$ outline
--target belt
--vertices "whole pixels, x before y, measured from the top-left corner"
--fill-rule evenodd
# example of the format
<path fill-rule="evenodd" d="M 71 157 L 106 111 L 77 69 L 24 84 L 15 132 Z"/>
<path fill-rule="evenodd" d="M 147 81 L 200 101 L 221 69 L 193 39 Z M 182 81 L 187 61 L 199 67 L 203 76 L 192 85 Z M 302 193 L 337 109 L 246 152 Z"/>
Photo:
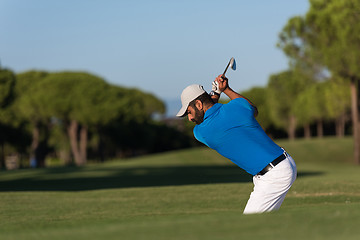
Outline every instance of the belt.
<path fill-rule="evenodd" d="M 285 151 L 284 153 L 270 163 L 263 169 L 258 173 L 255 175 L 263 175 L 265 174 L 273 168 L 278 164 L 285 159 L 286 159 Z"/>

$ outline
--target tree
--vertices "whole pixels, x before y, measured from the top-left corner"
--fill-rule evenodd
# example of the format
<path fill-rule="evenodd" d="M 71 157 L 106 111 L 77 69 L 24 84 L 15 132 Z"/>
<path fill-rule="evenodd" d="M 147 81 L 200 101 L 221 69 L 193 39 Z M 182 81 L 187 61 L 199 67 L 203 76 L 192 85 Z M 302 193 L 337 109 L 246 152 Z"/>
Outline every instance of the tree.
<path fill-rule="evenodd" d="M 339 76 L 350 83 L 351 93 L 351 106 L 354 140 L 354 156 L 356 164 L 360 164 L 360 118 L 359 114 L 360 102 L 360 69 L 357 62 L 360 58 L 360 51 L 358 51 L 360 44 L 359 31 L 360 33 L 360 13 L 359 15 L 360 3 L 358 0 L 310 0 L 310 8 L 305 17 L 299 17 L 291 19 L 288 23 L 287 35 L 283 35 L 284 39 L 292 39 L 292 41 L 287 41 L 290 47 L 286 50 L 288 53 L 293 52 L 302 53 L 308 61 L 300 61 L 301 63 L 308 62 L 312 62 L 325 67 L 334 76 Z M 296 51 L 296 49 L 301 49 L 305 51 Z M 303 56 L 299 53 L 298 56 Z"/>
<path fill-rule="evenodd" d="M 0 108 L 4 108 L 7 107 L 11 103 L 14 98 L 14 88 L 16 80 L 16 78 L 13 72 L 7 69 L 1 69 L 0 67 Z"/>
<path fill-rule="evenodd" d="M 299 94 L 299 95 L 294 103 L 294 113 L 297 120 L 297 124 L 304 127 L 304 137 L 307 138 L 311 138 L 311 132 L 310 125 L 311 125 L 318 114 L 318 105 L 313 101 L 317 99 L 318 98 L 314 98 L 312 89 L 313 90 L 315 88 L 311 88 Z"/>
<path fill-rule="evenodd" d="M 15 76 L 13 72 L 7 69 L 2 69 L 0 66 L 0 125 L 4 125 L 4 118 L 3 111 L 10 105 L 13 100 L 14 96 L 14 88 L 16 80 Z M 5 141 L 7 137 L 3 131 L 0 135 L 1 152 L 0 159 L 0 168 L 5 165 L 4 164 L 5 158 L 4 147 Z"/>
<path fill-rule="evenodd" d="M 29 71 L 18 74 L 17 75 L 17 83 L 15 87 L 15 95 L 16 99 L 12 111 L 13 119 L 17 119 L 18 122 L 13 124 L 20 125 L 27 125 L 31 129 L 32 141 L 30 147 L 30 164 L 34 166 L 41 167 L 45 167 L 45 159 L 49 149 L 48 144 L 50 118 L 42 112 L 42 107 L 43 103 L 36 102 L 37 95 L 47 90 L 45 89 L 37 88 L 38 84 L 49 74 L 47 72 L 39 71 Z"/>
<path fill-rule="evenodd" d="M 349 87 L 350 83 L 345 80 L 338 77 L 331 80 L 327 81 L 324 89 L 324 102 L 326 103 L 325 108 L 326 106 L 327 117 L 334 120 L 336 125 L 336 133 L 337 137 L 343 137 L 345 133 L 345 123 L 347 118 L 347 114 L 351 108 L 351 101 Z"/>
<path fill-rule="evenodd" d="M 323 121 L 330 118 L 329 115 L 327 106 L 333 102 L 326 99 L 326 93 L 328 84 L 328 80 L 324 82 L 319 82 L 315 83 L 308 87 L 302 92 L 298 96 L 294 104 L 294 112 L 296 117 L 298 121 L 298 124 L 304 126 L 304 132 L 305 138 L 310 138 L 311 134 L 310 129 L 310 124 L 316 122 L 317 126 L 317 135 L 319 138 L 323 137 Z"/>
<path fill-rule="evenodd" d="M 304 18 L 300 16 L 295 16 L 297 17 L 290 18 L 287 23 L 284 27 L 279 35 L 277 46 L 282 49 L 285 54 L 289 59 L 289 66 L 291 70 L 297 71 L 306 76 L 315 80 L 323 80 L 326 76 L 326 67 L 318 59 L 322 57 L 322 53 L 319 49 L 311 47 L 308 42 L 308 40 L 305 36 L 311 31 L 305 22 Z"/>
<path fill-rule="evenodd" d="M 267 89 L 264 87 L 255 87 L 241 93 L 241 94 L 247 98 L 251 100 L 250 101 L 254 103 L 257 108 L 259 113 L 257 117 L 256 118 L 257 120 L 264 129 L 264 130 L 268 129 L 271 125 L 272 123 L 270 117 L 269 107 L 267 103 Z"/>
<path fill-rule="evenodd" d="M 275 126 L 286 129 L 288 136 L 291 140 L 295 139 L 296 122 L 296 118 L 294 112 L 294 104 L 298 95 L 312 82 L 309 78 L 296 71 L 289 71 L 291 70 L 271 75 L 269 80 L 268 87 L 268 98 L 267 100 L 270 107 L 270 115 L 273 122 Z"/>
<path fill-rule="evenodd" d="M 42 105 L 42 114 L 50 118 L 56 119 L 62 126 L 63 131 L 67 134 L 70 144 L 70 148 L 76 165 L 80 166 L 86 164 L 87 160 L 87 150 L 90 131 L 101 145 L 102 133 L 102 128 L 116 119 L 119 120 L 119 124 L 126 122 L 142 122 L 150 118 L 154 111 L 163 111 L 164 105 L 153 96 L 134 89 L 127 89 L 110 85 L 101 78 L 92 74 L 81 72 L 61 72 L 49 74 L 36 88 L 47 89 L 37 96 L 36 102 Z"/>
<path fill-rule="evenodd" d="M 85 164 L 87 159 L 87 150 L 88 130 L 89 126 L 97 123 L 103 119 L 116 115 L 116 111 L 109 111 L 109 107 L 113 106 L 108 96 L 110 87 L 104 80 L 96 76 L 87 73 L 77 72 L 63 72 L 59 73 L 51 73 L 43 81 L 38 84 L 37 88 L 45 90 L 36 96 L 36 102 L 41 105 L 41 114 L 50 118 L 56 119 L 62 126 L 63 131 L 68 135 L 72 153 L 76 164 L 80 166 Z"/>
<path fill-rule="evenodd" d="M 101 126 L 101 132 L 105 132 L 111 140 L 107 142 L 115 142 L 120 146 L 114 146 L 114 148 L 119 149 L 122 155 L 127 156 L 135 154 L 135 151 L 146 152 L 152 149 L 159 148 L 154 146 L 156 143 L 157 133 L 153 130 L 159 127 L 153 121 L 154 112 L 160 114 L 165 112 L 165 107 L 164 103 L 153 95 L 148 93 L 145 93 L 137 89 L 126 89 L 115 86 L 111 86 L 116 93 L 119 112 L 118 116 L 106 126 Z M 101 142 L 106 140 L 102 139 Z"/>

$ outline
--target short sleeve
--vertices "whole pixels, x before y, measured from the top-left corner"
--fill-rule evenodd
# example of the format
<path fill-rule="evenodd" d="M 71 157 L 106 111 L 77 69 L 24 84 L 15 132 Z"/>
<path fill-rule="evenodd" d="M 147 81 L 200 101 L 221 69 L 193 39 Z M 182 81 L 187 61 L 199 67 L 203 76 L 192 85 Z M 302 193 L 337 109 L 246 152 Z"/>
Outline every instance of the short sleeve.
<path fill-rule="evenodd" d="M 255 110 L 255 108 L 244 98 L 237 98 L 232 100 L 227 104 L 233 105 L 232 106 L 235 108 L 240 107 L 240 108 L 244 108 L 250 110 L 253 114 Z"/>

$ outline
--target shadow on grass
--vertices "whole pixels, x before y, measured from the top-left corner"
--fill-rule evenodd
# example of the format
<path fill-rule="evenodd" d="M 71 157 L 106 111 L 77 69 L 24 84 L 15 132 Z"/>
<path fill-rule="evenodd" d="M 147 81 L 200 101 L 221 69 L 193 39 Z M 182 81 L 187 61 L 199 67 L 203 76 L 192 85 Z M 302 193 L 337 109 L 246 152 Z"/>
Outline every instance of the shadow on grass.
<path fill-rule="evenodd" d="M 198 184 L 233 183 L 241 183 L 252 182 L 252 176 L 236 166 L 223 166 L 216 165 L 212 166 L 188 166 L 166 167 L 147 167 L 125 168 L 118 168 L 95 171 L 93 170 L 77 168 L 64 168 L 46 169 L 39 174 L 33 174 L 27 177 L 4 181 L 0 180 L 0 192 L 15 191 L 78 191 L 121 188 L 144 187 L 169 186 L 191 185 Z M 321 172 L 299 172 L 298 177 L 314 176 L 324 174 Z"/>

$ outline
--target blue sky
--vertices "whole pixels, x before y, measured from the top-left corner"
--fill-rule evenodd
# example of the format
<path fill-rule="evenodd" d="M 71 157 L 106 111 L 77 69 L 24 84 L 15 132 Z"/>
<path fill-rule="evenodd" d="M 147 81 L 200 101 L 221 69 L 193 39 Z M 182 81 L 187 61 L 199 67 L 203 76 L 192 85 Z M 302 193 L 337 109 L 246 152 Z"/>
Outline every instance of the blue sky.
<path fill-rule="evenodd" d="M 195 83 L 204 85 L 206 90 L 211 90 L 211 83 L 217 75 L 221 74 L 231 57 L 235 57 L 237 64 L 237 71 L 228 73 L 231 88 L 238 91 L 246 90 L 254 86 L 266 86 L 269 75 L 287 69 L 287 60 L 281 50 L 276 48 L 279 33 L 290 17 L 297 15 L 305 15 L 309 6 L 308 0 L 252 0 L 225 0 L 211 1 L 191 0 L 177 1 L 167 0 L 138 1 L 122 0 L 0 0 L 0 59 L 2 67 L 10 68 L 17 73 L 33 69 L 51 71 L 86 71 L 102 77 L 110 83 L 127 87 L 134 87 L 154 94 L 162 100 L 178 99 L 181 92 L 187 85 Z"/>

